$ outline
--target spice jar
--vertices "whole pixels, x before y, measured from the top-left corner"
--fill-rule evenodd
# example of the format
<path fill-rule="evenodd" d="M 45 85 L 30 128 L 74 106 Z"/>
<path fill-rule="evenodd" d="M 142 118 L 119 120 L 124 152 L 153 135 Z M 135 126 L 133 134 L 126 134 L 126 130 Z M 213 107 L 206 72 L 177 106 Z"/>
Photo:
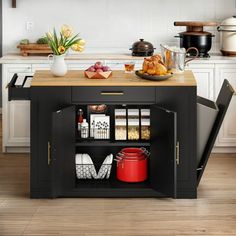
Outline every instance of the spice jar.
<path fill-rule="evenodd" d="M 126 113 L 126 109 L 115 109 L 115 140 L 126 140 L 127 138 L 127 126 Z"/>
<path fill-rule="evenodd" d="M 150 109 L 141 109 L 141 139 L 146 140 L 150 140 Z"/>
<path fill-rule="evenodd" d="M 139 124 L 139 109 L 128 109 L 128 140 L 138 140 L 140 139 Z"/>

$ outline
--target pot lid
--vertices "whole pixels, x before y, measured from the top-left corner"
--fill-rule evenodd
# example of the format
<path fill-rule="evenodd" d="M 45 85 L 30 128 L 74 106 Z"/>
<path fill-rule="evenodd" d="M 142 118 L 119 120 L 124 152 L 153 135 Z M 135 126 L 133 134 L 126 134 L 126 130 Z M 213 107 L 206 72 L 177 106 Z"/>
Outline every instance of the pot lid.
<path fill-rule="evenodd" d="M 194 32 L 196 31 L 187 31 L 179 33 L 180 36 L 185 35 L 195 36 L 193 35 L 198 36 L 204 35 L 207 36 L 209 36 L 207 35 L 212 36 L 212 33 L 204 31 Z"/>
<path fill-rule="evenodd" d="M 154 51 L 154 49 L 153 45 L 149 42 L 148 42 L 143 39 L 138 40 L 140 41 L 135 42 L 132 46 L 132 50 L 138 52 Z"/>
<path fill-rule="evenodd" d="M 186 26 L 187 32 L 194 32 L 203 33 L 201 34 L 197 34 L 200 35 L 207 35 L 211 33 L 205 32 L 203 31 L 203 27 L 206 26 L 217 26 L 217 23 L 215 22 L 210 22 L 194 21 L 182 21 L 180 22 L 174 22 L 174 25 L 177 26 Z"/>
<path fill-rule="evenodd" d="M 226 19 L 219 25 L 222 26 L 236 26 L 236 16 L 232 16 L 232 17 Z"/>
<path fill-rule="evenodd" d="M 217 26 L 217 23 L 215 22 L 198 21 L 177 21 L 173 23 L 175 24 L 173 25 L 178 26 L 191 26 L 196 27 L 211 26 Z"/>

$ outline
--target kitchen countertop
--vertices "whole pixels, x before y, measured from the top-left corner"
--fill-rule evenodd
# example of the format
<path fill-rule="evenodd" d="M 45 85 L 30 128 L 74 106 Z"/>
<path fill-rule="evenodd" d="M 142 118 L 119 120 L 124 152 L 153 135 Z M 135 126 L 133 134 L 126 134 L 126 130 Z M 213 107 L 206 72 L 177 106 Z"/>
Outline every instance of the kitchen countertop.
<path fill-rule="evenodd" d="M 143 86 L 185 86 L 196 86 L 196 81 L 194 76 L 192 72 L 188 70 L 180 74 L 173 75 L 170 79 L 163 81 L 152 81 L 141 79 L 133 73 L 126 73 L 123 71 L 113 71 L 112 77 L 107 79 L 88 79 L 84 77 L 84 71 L 80 71 L 70 71 L 63 77 L 54 77 L 50 71 L 36 71 L 34 75 L 33 79 L 31 83 L 31 87 L 36 86 Z"/>
<path fill-rule="evenodd" d="M 129 54 L 94 54 L 83 53 L 81 54 L 71 54 L 67 56 L 66 55 L 66 60 L 70 61 L 72 63 L 78 63 L 78 60 L 82 61 L 91 60 L 91 61 L 98 60 L 140 60 L 142 61 L 144 57 L 133 57 Z M 3 56 L 0 60 L 0 64 L 20 64 L 24 63 L 35 64 L 48 64 L 48 61 L 47 56 L 30 56 L 24 57 L 19 54 L 8 54 Z M 200 58 L 195 60 L 190 63 L 193 64 L 200 64 L 207 63 L 205 64 L 216 63 L 236 63 L 236 57 L 227 57 L 223 56 L 219 53 L 220 54 L 211 54 L 211 58 Z"/>

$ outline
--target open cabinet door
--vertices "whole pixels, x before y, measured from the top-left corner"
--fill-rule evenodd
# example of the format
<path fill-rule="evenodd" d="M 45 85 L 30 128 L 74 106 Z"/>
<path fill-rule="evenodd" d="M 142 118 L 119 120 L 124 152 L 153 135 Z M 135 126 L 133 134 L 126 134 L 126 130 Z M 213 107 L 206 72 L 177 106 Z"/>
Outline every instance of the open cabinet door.
<path fill-rule="evenodd" d="M 162 108 L 155 105 L 151 106 L 151 145 L 150 168 L 150 175 L 151 187 L 155 190 L 168 197 L 176 198 L 177 194 L 177 168 L 176 157 L 177 135 L 177 113 Z"/>
<path fill-rule="evenodd" d="M 65 191 L 73 189 L 75 185 L 75 106 L 71 106 L 66 108 L 65 108 L 53 113 L 52 120 L 52 133 L 51 144 L 49 144 L 49 152 L 51 151 L 50 165 L 51 169 L 51 190 L 52 188 L 51 197 L 55 198 L 58 196 L 62 196 Z"/>

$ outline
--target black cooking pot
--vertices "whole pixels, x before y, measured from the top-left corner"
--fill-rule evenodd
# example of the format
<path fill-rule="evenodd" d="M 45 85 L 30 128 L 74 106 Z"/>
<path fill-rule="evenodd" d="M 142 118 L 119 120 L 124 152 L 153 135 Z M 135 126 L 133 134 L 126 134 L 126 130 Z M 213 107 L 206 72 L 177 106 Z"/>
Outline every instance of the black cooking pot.
<path fill-rule="evenodd" d="M 186 50 L 191 47 L 194 47 L 198 49 L 199 51 L 200 56 L 207 56 L 212 46 L 212 37 L 214 37 L 215 36 L 210 33 L 205 33 L 203 32 L 199 34 L 188 32 L 189 33 L 185 32 L 187 33 L 183 33 L 178 36 L 175 36 L 180 38 L 180 47 L 184 47 Z M 195 51 L 191 51 L 189 52 L 190 56 L 195 56 Z"/>
<path fill-rule="evenodd" d="M 154 49 L 153 45 L 149 42 L 143 40 L 145 39 L 140 39 L 140 41 L 136 42 L 133 44 L 131 49 L 129 50 L 132 50 L 132 56 L 141 56 L 143 57 L 148 56 L 152 56 L 154 52 L 155 47 Z"/>

